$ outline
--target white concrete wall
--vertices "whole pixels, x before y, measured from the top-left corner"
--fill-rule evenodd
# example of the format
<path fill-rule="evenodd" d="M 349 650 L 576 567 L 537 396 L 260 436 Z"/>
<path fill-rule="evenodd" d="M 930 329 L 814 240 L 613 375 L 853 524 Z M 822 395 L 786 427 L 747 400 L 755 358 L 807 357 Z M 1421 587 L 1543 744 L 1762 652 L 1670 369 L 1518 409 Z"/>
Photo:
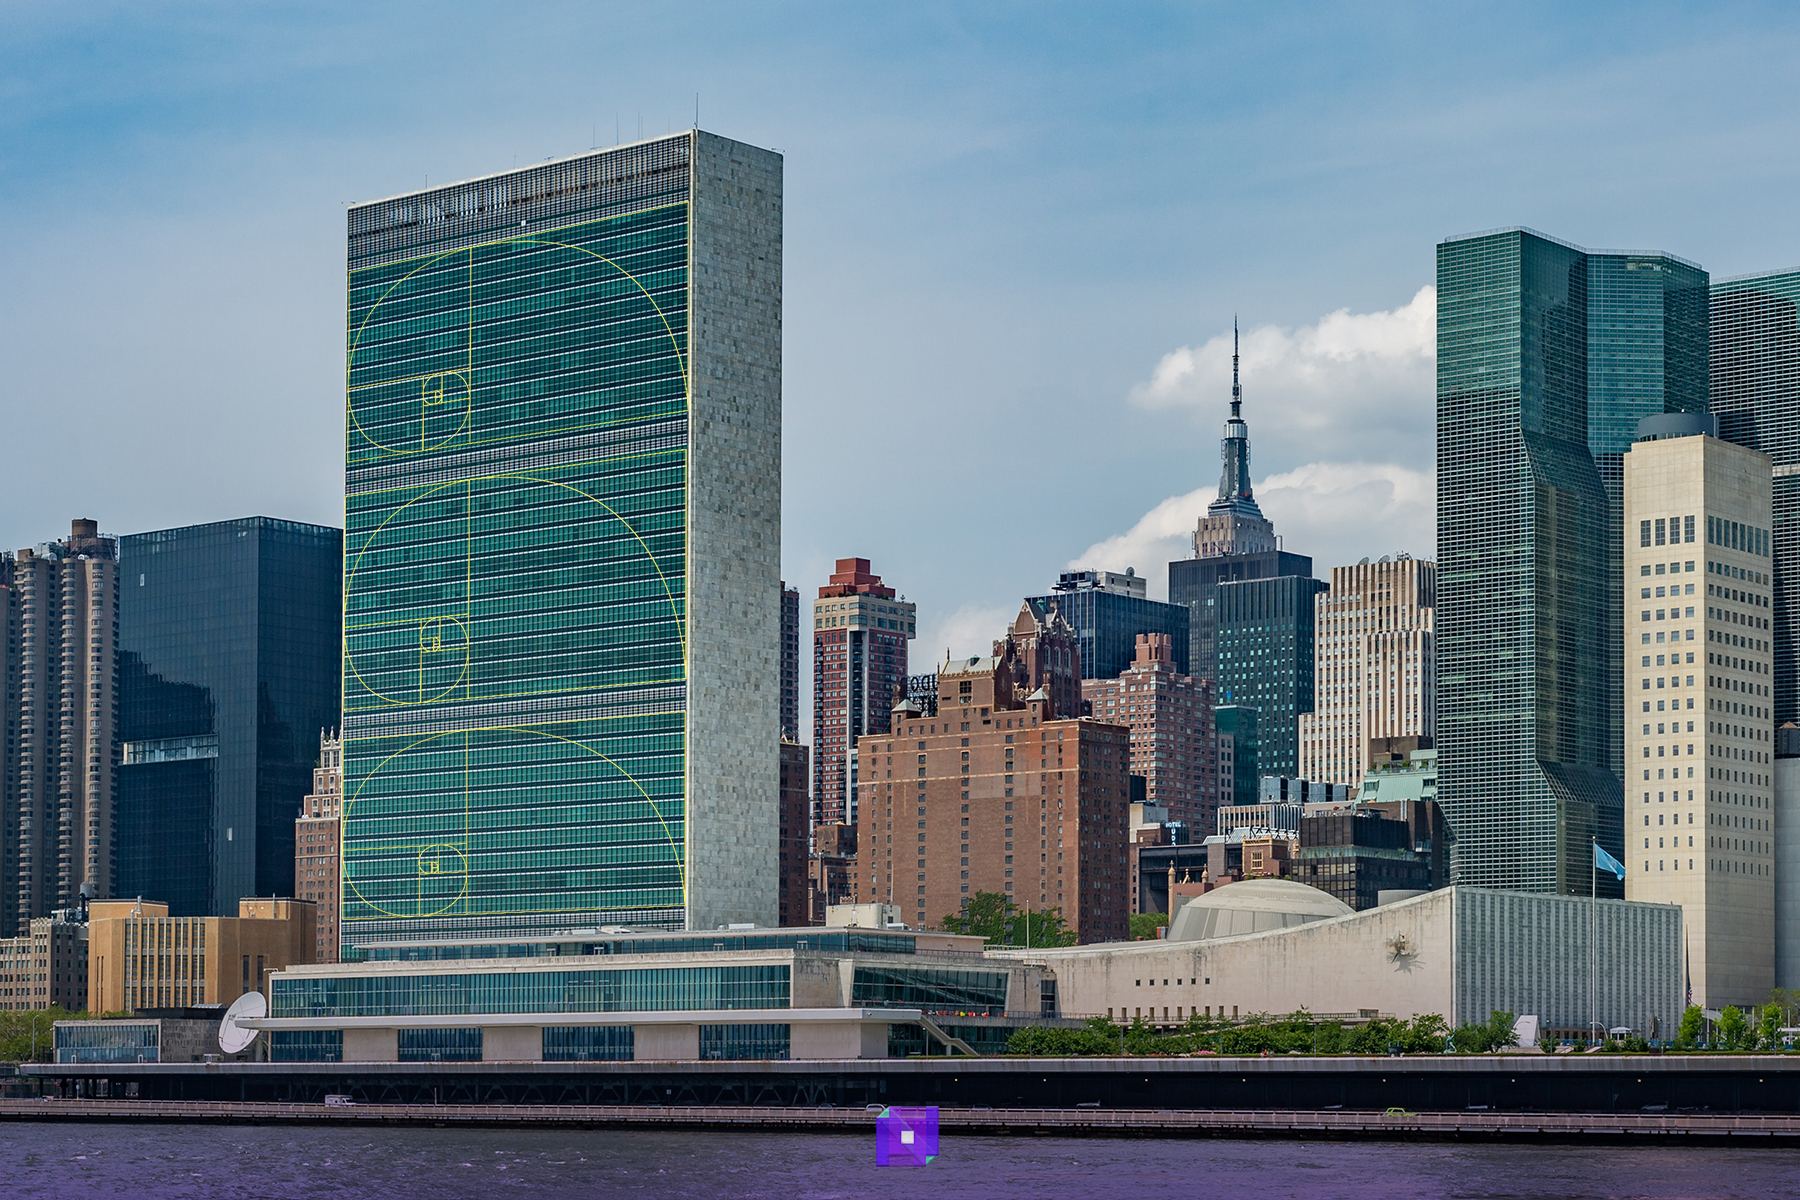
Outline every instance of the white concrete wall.
<path fill-rule="evenodd" d="M 343 1047 L 343 1062 L 398 1062 L 397 1031 L 392 1028 L 352 1028 L 344 1030 Z"/>
<path fill-rule="evenodd" d="M 483 1028 L 482 1061 L 540 1061 L 542 1057 L 542 1026 L 498 1026 Z"/>
<path fill-rule="evenodd" d="M 1060 1011 L 1071 1016 L 1112 1013 L 1128 1020 L 1140 1013 L 1176 1025 L 1197 1009 L 1217 1015 L 1284 1014 L 1302 1008 L 1315 1013 L 1352 1013 L 1366 1009 L 1402 1016 L 1453 1011 L 1454 971 L 1450 892 L 1442 891 L 1383 908 L 1279 931 L 1214 941 L 1117 943 L 1046 954 L 1044 959 L 1058 977 Z M 1394 938 L 1404 936 L 1407 954 L 1395 955 Z"/>
<path fill-rule="evenodd" d="M 698 1024 L 649 1024 L 635 1026 L 634 1043 L 634 1058 L 639 1061 L 652 1060 L 694 1060 L 699 1058 Z"/>
<path fill-rule="evenodd" d="M 771 152 L 696 131 L 694 141 L 690 267 L 690 403 L 688 525 L 687 928 L 702 929 L 739 921 L 771 926 L 778 920 L 779 659 L 782 292 L 782 159 Z"/>

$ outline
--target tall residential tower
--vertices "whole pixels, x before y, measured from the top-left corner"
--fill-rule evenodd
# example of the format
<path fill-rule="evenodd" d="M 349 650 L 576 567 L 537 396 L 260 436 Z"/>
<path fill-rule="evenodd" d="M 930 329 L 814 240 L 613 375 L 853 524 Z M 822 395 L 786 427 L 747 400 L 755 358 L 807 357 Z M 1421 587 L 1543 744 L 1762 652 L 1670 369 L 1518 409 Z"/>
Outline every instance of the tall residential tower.
<path fill-rule="evenodd" d="M 868 733 L 886 733 L 896 696 L 904 694 L 907 678 L 907 642 L 916 635 L 916 605 L 899 598 L 870 568 L 869 559 L 839 559 L 828 584 L 820 588 L 814 607 L 813 815 L 817 823 L 856 825 L 857 739 Z"/>
<path fill-rule="evenodd" d="M 698 927 L 776 920 L 779 642 L 782 164 L 780 155 L 695 130 L 350 207 L 343 698 L 343 942 L 516 935 L 599 925 Z"/>
<path fill-rule="evenodd" d="M 82 896 L 109 898 L 117 887 L 115 781 L 119 752 L 117 732 L 118 556 L 116 539 L 100 536 L 93 520 L 74 520 L 68 539 L 42 543 L 0 563 L 0 588 L 5 592 L 5 708 L 0 714 L 0 737 L 5 746 L 0 843 L 4 848 L 0 934 L 27 934 L 32 920 L 75 905 Z"/>

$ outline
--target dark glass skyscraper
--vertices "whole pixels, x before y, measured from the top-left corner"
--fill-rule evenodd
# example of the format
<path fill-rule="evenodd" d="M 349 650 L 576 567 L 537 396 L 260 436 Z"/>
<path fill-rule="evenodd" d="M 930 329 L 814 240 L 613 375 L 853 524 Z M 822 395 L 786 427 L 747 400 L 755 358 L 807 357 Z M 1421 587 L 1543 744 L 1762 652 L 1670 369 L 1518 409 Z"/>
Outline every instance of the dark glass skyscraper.
<path fill-rule="evenodd" d="M 1800 719 L 1800 268 L 1718 280 L 1711 288 L 1711 410 L 1719 419 L 1721 438 L 1764 452 L 1773 462 L 1773 554 L 1772 558 L 1773 728 Z"/>
<path fill-rule="evenodd" d="M 1218 699 L 1221 705 L 1251 706 L 1259 711 L 1257 769 L 1264 775 L 1295 775 L 1298 767 L 1298 714 L 1313 711 L 1315 671 L 1315 596 L 1328 590 L 1328 584 L 1310 577 L 1283 576 L 1221 584 L 1216 590 L 1217 614 Z"/>
<path fill-rule="evenodd" d="M 294 822 L 311 784 L 320 731 L 338 725 L 342 534 L 335 529 L 258 517 L 128 536 L 120 540 L 119 724 L 122 749 L 118 778 L 118 895 L 169 902 L 173 915 L 236 915 L 239 898 L 294 894 Z"/>
<path fill-rule="evenodd" d="M 1587 375 L 1588 445 L 1607 495 L 1606 576 L 1607 633 L 1604 643 L 1611 657 L 1607 665 L 1609 768 L 1623 779 L 1623 620 L 1621 564 L 1622 460 L 1636 435 L 1640 418 L 1664 412 L 1705 412 L 1707 407 L 1708 275 L 1700 266 L 1668 254 L 1613 251 L 1588 251 Z"/>
<path fill-rule="evenodd" d="M 1609 679 L 1607 565 L 1618 551 L 1607 542 L 1608 497 L 1589 445 L 1589 261 L 1581 249 L 1520 229 L 1448 239 L 1438 246 L 1438 714 L 1440 797 L 1455 834 L 1455 875 L 1462 883 L 1534 891 L 1585 892 L 1591 881 L 1590 836 L 1616 856 L 1622 852 L 1621 784 L 1613 769 L 1618 689 Z M 1618 883 L 1607 876 L 1599 888 L 1618 894 Z"/>
<path fill-rule="evenodd" d="M 776 920 L 779 715 L 779 567 L 782 183 L 780 155 L 695 130 L 352 207 L 348 214 L 348 273 L 342 934 L 346 948 L 384 939 L 502 936 L 610 924 L 697 927 Z"/>
<path fill-rule="evenodd" d="M 1053 605 L 1076 631 L 1081 657 L 1082 679 L 1115 679 L 1133 664 L 1136 653 L 1136 638 L 1141 633 L 1161 633 L 1171 637 L 1175 671 L 1186 675 L 1190 659 L 1189 611 L 1186 606 L 1147 599 L 1144 581 L 1132 575 L 1119 576 L 1111 572 L 1084 570 L 1064 572 L 1050 595 L 1030 597 L 1025 601 L 1042 620 Z"/>

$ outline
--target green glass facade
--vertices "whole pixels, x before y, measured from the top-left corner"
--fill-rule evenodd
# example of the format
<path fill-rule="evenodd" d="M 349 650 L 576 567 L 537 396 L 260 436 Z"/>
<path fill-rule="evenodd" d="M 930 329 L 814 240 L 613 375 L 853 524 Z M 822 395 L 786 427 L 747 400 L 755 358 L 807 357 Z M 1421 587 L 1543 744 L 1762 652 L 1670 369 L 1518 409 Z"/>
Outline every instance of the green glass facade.
<path fill-rule="evenodd" d="M 732 656 L 719 637 L 768 573 L 773 591 L 779 541 L 779 159 L 696 132 L 353 208 L 349 219 L 344 672 L 343 932 L 347 954 L 363 942 L 413 937 L 503 936 L 599 924 L 678 927 L 691 921 L 767 920 L 754 898 L 774 868 L 774 734 L 756 751 L 763 700 L 774 724 L 776 618 L 742 621 Z M 732 192 L 761 184 L 763 207 L 718 218 Z M 691 699 L 730 689 L 743 710 L 698 713 Z M 730 446 L 706 440 L 723 418 L 737 417 L 750 433 Z M 714 900 L 702 902 L 689 880 L 696 856 L 706 861 Z M 762 774 L 769 775 L 766 838 L 755 806 Z M 750 307 L 725 344 L 720 315 Z M 702 716 L 712 742 L 694 747 Z"/>
<path fill-rule="evenodd" d="M 1606 569 L 1607 632 L 1604 643 L 1613 659 L 1607 664 L 1610 770 L 1623 779 L 1623 687 L 1622 522 L 1623 456 L 1635 438 L 1640 418 L 1666 412 L 1706 412 L 1708 394 L 1708 275 L 1702 267 L 1669 254 L 1610 251 L 1587 252 L 1587 381 L 1588 445 L 1607 496 Z"/>
<path fill-rule="evenodd" d="M 1585 251 L 1517 229 L 1446 240 L 1438 246 L 1438 734 L 1441 800 L 1455 836 L 1453 870 L 1460 883 L 1530 891 L 1587 892 L 1591 878 L 1590 837 L 1617 856 L 1622 850 L 1621 786 L 1612 766 L 1618 690 L 1607 674 L 1616 654 L 1607 646 L 1607 497 L 1589 445 L 1589 263 Z M 1619 893 L 1610 876 L 1600 881 L 1600 894 Z"/>
<path fill-rule="evenodd" d="M 271 1017 L 431 1016 L 524 1013 L 593 1013 L 682 1010 L 787 1008 L 790 1002 L 790 967 L 769 965 L 621 969 L 473 972 L 450 974 L 376 974 L 349 976 L 278 976 L 271 980 Z"/>
<path fill-rule="evenodd" d="M 1216 586 L 1216 646 L 1219 700 L 1229 705 L 1258 709 L 1255 769 L 1263 775 L 1296 775 L 1298 770 L 1298 714 L 1314 711 L 1315 596 L 1328 590 L 1328 584 L 1306 576 L 1288 575 L 1223 583 Z"/>

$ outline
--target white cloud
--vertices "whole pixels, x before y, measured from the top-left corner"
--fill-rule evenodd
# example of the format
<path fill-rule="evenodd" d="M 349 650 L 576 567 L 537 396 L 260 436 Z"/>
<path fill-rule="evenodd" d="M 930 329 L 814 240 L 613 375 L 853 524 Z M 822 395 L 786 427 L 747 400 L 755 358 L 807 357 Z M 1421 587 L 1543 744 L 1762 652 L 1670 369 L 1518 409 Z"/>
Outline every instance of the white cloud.
<path fill-rule="evenodd" d="M 1156 599 L 1167 599 L 1167 562 L 1191 556 L 1193 532 L 1199 515 L 1216 496 L 1217 488 L 1211 486 L 1162 501 L 1128 530 L 1096 543 L 1066 565 L 1069 569 L 1088 568 L 1122 572 L 1129 568 L 1146 577 L 1149 594 Z"/>
<path fill-rule="evenodd" d="M 1315 462 L 1266 478 L 1255 488 L 1259 504 L 1282 538 L 1284 549 L 1313 556 L 1317 575 L 1326 578 L 1330 567 L 1403 551 L 1417 558 L 1435 558 L 1435 469 L 1422 471 L 1395 464 Z"/>
<path fill-rule="evenodd" d="M 1241 364 L 1246 416 L 1256 457 L 1281 469 L 1302 463 L 1349 459 L 1427 464 L 1433 458 L 1435 387 L 1435 287 L 1423 286 L 1408 303 L 1392 310 L 1357 314 L 1342 308 L 1299 330 L 1261 325 L 1242 334 Z M 1230 393 L 1232 336 L 1226 331 L 1197 347 L 1186 346 L 1164 355 L 1147 381 L 1132 389 L 1132 402 L 1151 409 L 1190 409 L 1208 423 L 1224 420 Z"/>
<path fill-rule="evenodd" d="M 1009 606 L 964 605 L 935 621 L 921 622 L 920 634 L 909 649 L 909 670 L 914 674 L 934 672 L 944 662 L 947 649 L 951 658 L 983 656 L 992 653 L 992 643 L 1002 637 L 1019 610 L 1016 603 Z"/>

